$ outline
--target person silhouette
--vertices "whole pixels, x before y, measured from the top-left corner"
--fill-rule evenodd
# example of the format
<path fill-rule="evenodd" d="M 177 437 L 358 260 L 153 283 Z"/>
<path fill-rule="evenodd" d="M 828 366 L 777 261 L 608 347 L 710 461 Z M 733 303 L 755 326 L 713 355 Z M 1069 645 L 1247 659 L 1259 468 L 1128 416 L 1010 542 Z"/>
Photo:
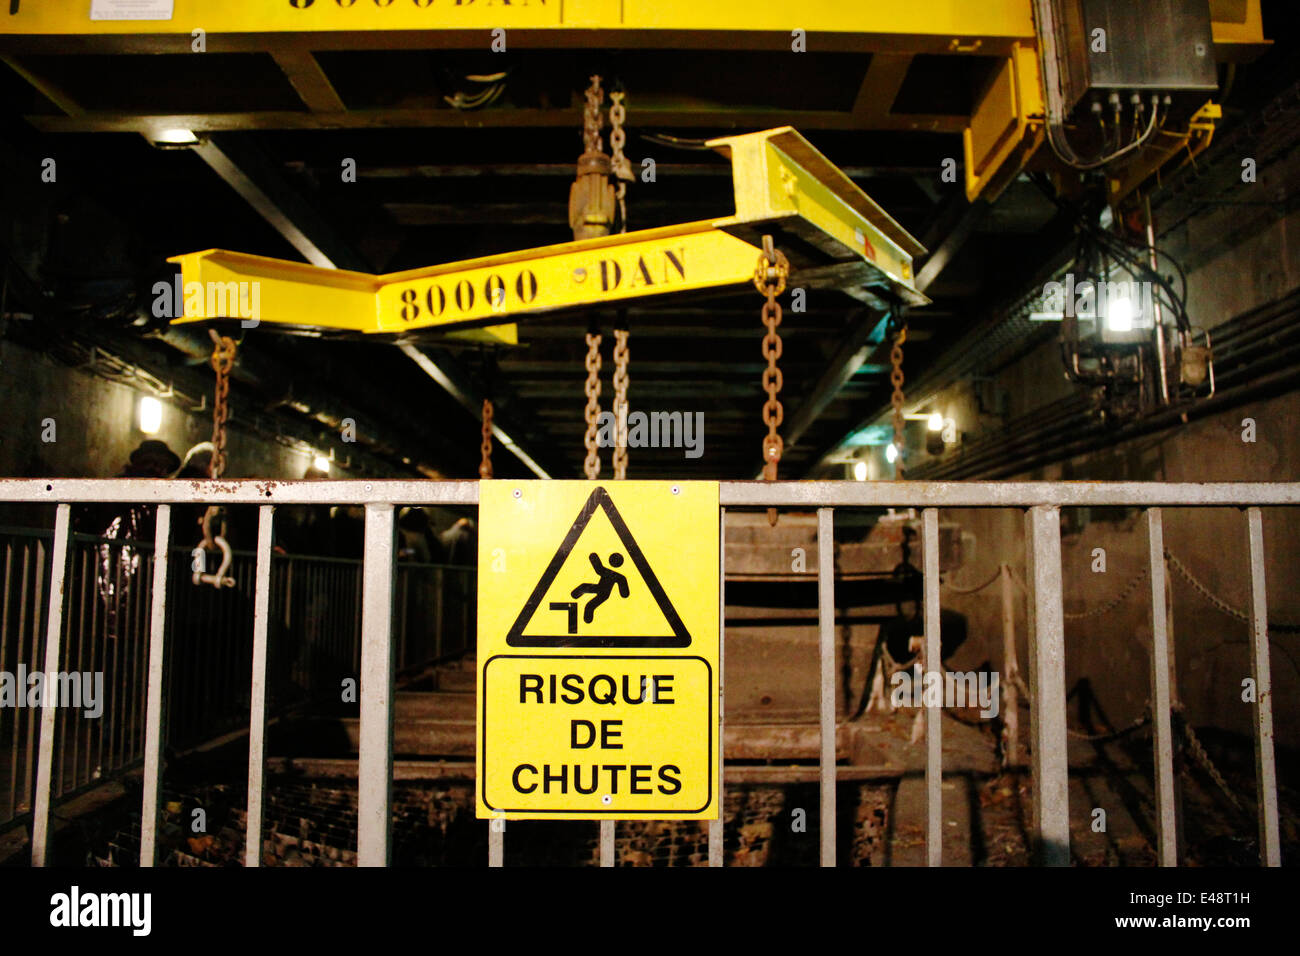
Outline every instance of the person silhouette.
<path fill-rule="evenodd" d="M 584 623 L 591 624 L 597 607 L 609 599 L 615 586 L 617 586 L 620 596 L 626 599 L 630 593 L 627 577 L 621 573 L 604 566 L 597 553 L 589 553 L 589 560 L 597 575 L 597 582 L 580 584 L 571 591 L 571 597 L 578 598 L 584 594 L 592 594 L 591 598 L 584 607 L 583 617 Z M 620 567 L 624 560 L 622 554 L 615 552 L 609 556 L 609 564 L 614 568 Z"/>

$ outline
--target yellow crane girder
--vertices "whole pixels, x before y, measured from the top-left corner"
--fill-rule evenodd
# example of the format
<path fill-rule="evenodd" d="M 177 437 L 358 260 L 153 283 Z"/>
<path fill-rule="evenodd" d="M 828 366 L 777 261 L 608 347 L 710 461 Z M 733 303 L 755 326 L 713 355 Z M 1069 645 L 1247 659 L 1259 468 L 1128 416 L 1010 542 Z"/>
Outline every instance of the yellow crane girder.
<path fill-rule="evenodd" d="M 855 295 L 872 286 L 912 305 L 929 302 L 914 284 L 912 260 L 926 250 L 793 128 L 786 127 L 712 140 L 708 144 L 731 159 L 735 207 L 734 216 L 565 243 L 384 275 L 339 270 L 221 250 L 187 253 L 168 260 L 181 266 L 184 310 L 173 322 L 182 323 L 239 318 L 297 331 L 409 337 L 413 334 L 506 326 L 521 318 L 563 310 L 591 308 L 668 295 L 742 287 L 751 284 L 765 232 L 795 237 L 815 253 L 803 266 L 821 287 L 836 286 Z M 496 336 L 512 342 L 513 329 Z M 800 283 L 797 264 L 790 283 Z"/>

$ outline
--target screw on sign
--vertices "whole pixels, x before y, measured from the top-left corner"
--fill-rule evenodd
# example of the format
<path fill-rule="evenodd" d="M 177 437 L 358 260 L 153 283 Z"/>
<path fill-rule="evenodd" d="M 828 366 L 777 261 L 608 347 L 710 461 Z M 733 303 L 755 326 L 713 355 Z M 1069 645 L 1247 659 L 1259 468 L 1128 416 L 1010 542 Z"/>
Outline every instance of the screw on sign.
<path fill-rule="evenodd" d="M 719 584 L 718 483 L 623 481 L 543 481 L 505 487 L 485 482 L 480 491 L 480 564 L 502 550 L 510 573 L 479 573 L 478 665 L 480 716 L 477 726 L 477 814 L 488 819 L 716 819 L 718 815 Z"/>

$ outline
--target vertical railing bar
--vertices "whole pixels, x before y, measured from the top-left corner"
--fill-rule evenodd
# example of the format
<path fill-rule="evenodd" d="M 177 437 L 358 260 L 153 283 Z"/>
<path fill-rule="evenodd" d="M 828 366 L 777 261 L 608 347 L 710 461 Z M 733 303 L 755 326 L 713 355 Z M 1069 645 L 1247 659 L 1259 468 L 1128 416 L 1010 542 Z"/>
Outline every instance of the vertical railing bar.
<path fill-rule="evenodd" d="M 38 653 L 40 645 L 40 626 L 43 597 L 45 547 L 43 541 L 37 540 L 35 547 L 35 560 L 33 568 L 33 599 L 31 605 L 30 648 L 28 655 L 29 668 L 34 671 L 38 666 Z M 24 804 L 30 808 L 34 806 L 35 769 L 38 752 L 37 730 L 39 718 L 28 709 L 26 713 L 26 741 L 25 764 L 23 772 Z"/>
<path fill-rule="evenodd" d="M 4 577 L 3 582 L 4 586 L 2 602 L 0 606 L 0 670 L 8 670 L 7 660 L 11 593 L 13 542 L 6 542 L 5 547 Z M 12 762 L 16 764 L 16 757 L 18 741 L 16 715 L 11 736 Z M 12 818 L 15 812 L 11 793 L 0 820 L 6 821 Z M 3 739 L 3 726 L 5 709 L 0 709 L 0 739 Z M 10 791 L 14 782 L 11 772 L 10 783 Z M 17 647 L 21 648 L 21 640 Z M 19 712 L 15 708 L 14 715 Z"/>
<path fill-rule="evenodd" d="M 926 682 L 933 681 L 937 675 L 939 689 L 943 689 L 943 664 L 941 658 L 939 572 L 939 528 L 937 507 L 922 510 L 923 544 L 924 629 Z M 925 773 L 927 827 L 926 832 L 926 857 L 928 866 L 942 866 L 943 815 L 942 810 L 942 753 L 941 700 L 935 699 L 935 695 L 927 693 L 925 699 L 926 766 Z"/>
<path fill-rule="evenodd" d="M 141 824 L 140 867 L 152 867 L 155 863 L 156 835 L 161 778 L 161 764 L 163 743 L 162 726 L 162 706 L 165 656 L 166 594 L 169 566 L 170 504 L 160 504 L 157 509 L 155 530 L 154 569 L 153 573 L 145 728 L 144 778 Z"/>
<path fill-rule="evenodd" d="M 615 841 L 616 821 L 612 820 L 600 820 L 599 865 L 603 867 L 612 867 L 616 865 Z"/>
<path fill-rule="evenodd" d="M 46 866 L 56 718 L 57 714 L 57 672 L 59 667 L 71 505 L 61 502 L 56 509 L 54 544 L 53 548 L 44 661 L 45 683 L 41 703 L 39 751 L 31 837 L 32 866 Z"/>
<path fill-rule="evenodd" d="M 1045 865 L 1066 866 L 1070 863 L 1068 800 L 1068 778 L 1061 549 L 1059 507 L 1042 505 L 1029 508 L 1026 515 L 1027 562 L 1030 570 L 1030 629 L 1032 766 L 1034 823 L 1040 861 Z"/>
<path fill-rule="evenodd" d="M 388 866 L 390 857 L 390 824 L 392 777 L 393 685 L 392 604 L 394 593 L 394 510 L 391 504 L 366 504 L 362 592 L 362 635 L 360 681 L 360 736 L 358 812 L 358 866 Z"/>
<path fill-rule="evenodd" d="M 1018 664 L 1014 623 L 1015 619 L 1013 583 L 1010 564 L 1003 563 L 1000 568 L 1003 639 L 1003 660 L 1004 678 L 999 683 L 1003 696 L 1003 713 L 1002 717 L 1005 734 L 1005 750 L 1007 765 L 1014 767 L 1020 762 L 1019 734 L 1019 692 L 1017 684 Z"/>
<path fill-rule="evenodd" d="M 489 823 L 489 854 L 488 867 L 497 868 L 503 867 L 504 849 L 504 834 L 506 822 L 504 819 L 491 819 Z"/>
<path fill-rule="evenodd" d="M 76 585 L 77 628 L 76 659 L 75 669 L 80 672 L 94 671 L 93 667 L 84 667 L 86 608 L 89 548 L 81 548 L 79 554 L 79 560 L 73 559 L 74 566 L 80 568 Z M 78 718 L 71 734 L 71 778 L 73 788 L 79 787 L 82 780 L 80 771 L 81 757 L 80 739 L 84 736 L 88 738 L 90 727 L 90 721 Z"/>
<path fill-rule="evenodd" d="M 725 609 L 726 535 L 725 530 L 726 508 L 719 508 L 719 577 L 718 668 L 717 672 L 718 692 L 717 734 L 718 744 L 716 785 L 717 819 L 708 822 L 708 855 L 710 867 L 721 867 L 725 865 L 725 723 L 724 713 L 725 693 Z"/>
<path fill-rule="evenodd" d="M 836 712 L 834 658 L 834 561 L 833 508 L 819 508 L 817 537 L 818 549 L 818 575 L 820 754 L 820 814 L 819 821 L 820 843 L 820 866 L 836 867 Z"/>
<path fill-rule="evenodd" d="M 19 574 L 19 592 L 17 612 L 18 619 L 15 634 L 15 671 L 24 658 L 23 648 L 30 556 L 31 547 L 25 546 L 21 548 L 22 556 L 21 570 Z M 10 813 L 11 817 L 17 813 L 19 804 L 18 789 L 22 717 L 27 711 L 14 709 L 12 738 L 9 797 Z"/>
<path fill-rule="evenodd" d="M 262 851 L 262 826 L 265 768 L 264 764 L 267 691 L 266 683 L 272 534 L 273 530 L 273 505 L 261 505 L 259 509 L 259 518 L 255 586 L 252 667 L 250 690 L 250 714 L 245 867 L 260 866 Z"/>
<path fill-rule="evenodd" d="M 1259 507 L 1249 507 L 1247 511 L 1248 539 L 1250 559 L 1251 587 L 1250 625 L 1251 639 L 1252 674 L 1255 684 L 1255 716 L 1254 725 L 1260 856 L 1262 865 L 1273 867 L 1281 865 L 1278 798 L 1275 758 L 1265 570 L 1262 513 Z"/>
<path fill-rule="evenodd" d="M 1151 675 L 1152 711 L 1154 732 L 1155 787 L 1159 866 L 1177 866 L 1177 835 L 1175 813 L 1176 801 L 1174 787 L 1168 621 L 1166 611 L 1166 590 L 1162 514 L 1158 507 L 1146 510 L 1149 551 L 1149 569 L 1152 615 Z"/>

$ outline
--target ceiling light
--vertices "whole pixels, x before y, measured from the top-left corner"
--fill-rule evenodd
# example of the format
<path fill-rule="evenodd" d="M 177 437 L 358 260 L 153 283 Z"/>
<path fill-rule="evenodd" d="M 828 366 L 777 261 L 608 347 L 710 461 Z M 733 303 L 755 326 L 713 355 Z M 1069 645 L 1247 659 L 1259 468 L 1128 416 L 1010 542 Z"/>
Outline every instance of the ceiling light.
<path fill-rule="evenodd" d="M 937 432 L 943 430 L 944 421 L 943 417 L 940 413 L 936 411 L 929 416 L 928 421 L 928 427 L 930 431 Z"/>
<path fill-rule="evenodd" d="M 1106 324 L 1109 330 L 1115 332 L 1125 332 L 1132 331 L 1133 327 L 1134 312 L 1133 303 L 1128 296 L 1118 296 L 1107 301 L 1107 307 Z"/>
<path fill-rule="evenodd" d="M 140 399 L 139 408 L 139 429 L 146 434 L 156 434 L 160 429 L 163 409 L 160 401 L 154 397 L 144 396 Z"/>
<path fill-rule="evenodd" d="M 152 137 L 153 144 L 161 148 L 178 148 L 198 145 L 199 139 L 192 130 L 181 128 L 166 128 L 158 131 Z"/>

